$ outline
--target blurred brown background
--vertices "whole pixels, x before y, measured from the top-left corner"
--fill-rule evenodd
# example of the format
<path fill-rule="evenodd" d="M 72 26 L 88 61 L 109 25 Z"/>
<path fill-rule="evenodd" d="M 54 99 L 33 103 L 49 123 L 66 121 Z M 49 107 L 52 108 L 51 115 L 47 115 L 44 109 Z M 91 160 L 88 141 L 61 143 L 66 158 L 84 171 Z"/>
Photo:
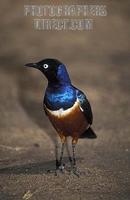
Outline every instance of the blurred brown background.
<path fill-rule="evenodd" d="M 130 160 L 129 156 L 130 150 L 130 108 L 129 104 L 130 90 L 130 6 L 130 1 L 111 0 L 95 0 L 87 1 L 87 3 L 99 5 L 102 4 L 107 5 L 108 17 L 96 17 L 93 31 L 37 31 L 32 28 L 32 17 L 23 17 L 23 8 L 24 4 L 54 4 L 52 1 L 26 1 L 22 2 L 5 0 L 0 3 L 1 10 L 0 15 L 1 24 L 0 39 L 0 145 L 0 199 L 3 200 L 11 199 L 16 200 L 26 199 L 36 200 L 55 199 L 59 200 L 63 199 L 92 200 L 103 199 L 126 200 L 130 199 Z M 98 136 L 96 140 L 80 140 L 77 149 L 79 167 L 86 172 L 86 176 L 79 178 L 67 174 L 56 177 L 52 174 L 46 174 L 46 169 L 54 169 L 55 165 L 55 151 L 56 135 L 42 110 L 42 99 L 47 83 L 42 74 L 38 71 L 24 68 L 24 63 L 36 61 L 47 57 L 52 57 L 60 60 L 67 65 L 73 83 L 87 94 L 92 105 L 94 116 L 94 122 L 93 127 Z M 86 1 L 78 1 L 62 1 L 63 4 L 86 4 Z M 60 1 L 56 1 L 55 4 L 62 4 Z M 67 163 L 67 158 L 64 159 Z"/>

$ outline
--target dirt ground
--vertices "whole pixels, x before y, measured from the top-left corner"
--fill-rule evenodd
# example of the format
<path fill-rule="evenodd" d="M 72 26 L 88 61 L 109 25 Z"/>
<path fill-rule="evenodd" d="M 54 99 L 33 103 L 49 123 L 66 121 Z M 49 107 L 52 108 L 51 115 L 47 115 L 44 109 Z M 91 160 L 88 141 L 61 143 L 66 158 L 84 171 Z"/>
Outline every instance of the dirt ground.
<path fill-rule="evenodd" d="M 108 16 L 104 17 L 96 17 L 93 31 L 67 31 L 63 32 L 49 31 L 37 31 L 32 28 L 32 17 L 23 17 L 23 5 L 29 3 L 26 1 L 22 2 L 5 0 L 1 4 L 0 56 L 0 200 L 73 200 L 130 200 L 130 107 L 129 105 L 130 99 L 130 14 L 129 9 L 130 5 L 130 1 L 106 1 L 86 1 L 92 4 L 107 4 Z M 74 85 L 80 88 L 87 94 L 92 106 L 94 115 L 94 120 L 93 127 L 97 135 L 97 139 L 80 139 L 76 149 L 77 157 L 77 163 L 80 169 L 86 173 L 79 178 L 66 172 L 57 176 L 47 171 L 55 169 L 55 146 L 57 142 L 57 137 L 55 132 L 51 126 L 42 109 L 42 100 L 47 82 L 41 73 L 33 69 L 28 69 L 24 68 L 24 63 L 36 61 L 47 57 L 51 57 L 59 59 L 66 64 Z M 65 159 L 66 167 L 70 166 L 65 152 Z M 85 1 L 75 1 L 75 3 L 80 3 L 85 4 Z M 32 3 L 44 2 L 42 1 L 28 1 Z M 74 3 L 70 1 L 63 1 L 63 3 Z M 50 1 L 43 1 L 49 4 Z M 55 2 L 60 3 L 60 1 Z"/>

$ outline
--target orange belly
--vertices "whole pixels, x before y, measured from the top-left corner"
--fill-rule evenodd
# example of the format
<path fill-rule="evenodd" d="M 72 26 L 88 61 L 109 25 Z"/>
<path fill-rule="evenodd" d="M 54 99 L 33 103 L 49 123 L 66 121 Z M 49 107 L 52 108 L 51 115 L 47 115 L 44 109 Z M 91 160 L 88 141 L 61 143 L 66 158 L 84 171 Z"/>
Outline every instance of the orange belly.
<path fill-rule="evenodd" d="M 76 102 L 73 106 L 73 107 L 65 111 L 61 109 L 58 111 L 50 111 L 49 109 L 45 108 L 48 116 L 52 124 L 59 134 L 65 136 L 65 137 L 70 136 L 73 138 L 77 139 L 82 135 L 89 125 L 84 115 L 80 109 L 80 107 L 78 102 Z"/>

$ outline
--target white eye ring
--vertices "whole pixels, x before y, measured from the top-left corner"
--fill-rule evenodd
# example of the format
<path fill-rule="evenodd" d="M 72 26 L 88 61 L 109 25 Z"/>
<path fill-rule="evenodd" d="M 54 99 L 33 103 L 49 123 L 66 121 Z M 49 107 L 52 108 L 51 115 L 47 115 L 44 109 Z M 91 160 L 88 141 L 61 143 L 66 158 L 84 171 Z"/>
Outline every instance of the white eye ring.
<path fill-rule="evenodd" d="M 48 64 L 44 64 L 43 66 L 45 70 L 46 69 L 49 67 Z"/>

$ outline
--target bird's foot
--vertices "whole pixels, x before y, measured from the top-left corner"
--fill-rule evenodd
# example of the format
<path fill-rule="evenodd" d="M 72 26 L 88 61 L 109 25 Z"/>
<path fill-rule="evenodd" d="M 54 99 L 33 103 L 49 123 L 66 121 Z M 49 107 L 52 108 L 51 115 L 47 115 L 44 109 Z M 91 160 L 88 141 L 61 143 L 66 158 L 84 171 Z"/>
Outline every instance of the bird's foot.
<path fill-rule="evenodd" d="M 59 165 L 56 167 L 55 176 L 56 174 L 56 176 L 60 173 L 64 174 L 65 164 L 64 163 Z"/>
<path fill-rule="evenodd" d="M 64 173 L 65 165 L 64 163 L 60 163 L 57 159 L 56 164 L 56 169 L 51 170 L 47 170 L 47 173 L 54 174 L 57 176 L 59 174 L 60 174 Z"/>
<path fill-rule="evenodd" d="M 60 171 L 64 171 L 65 167 L 65 164 L 61 164 L 58 168 Z"/>

